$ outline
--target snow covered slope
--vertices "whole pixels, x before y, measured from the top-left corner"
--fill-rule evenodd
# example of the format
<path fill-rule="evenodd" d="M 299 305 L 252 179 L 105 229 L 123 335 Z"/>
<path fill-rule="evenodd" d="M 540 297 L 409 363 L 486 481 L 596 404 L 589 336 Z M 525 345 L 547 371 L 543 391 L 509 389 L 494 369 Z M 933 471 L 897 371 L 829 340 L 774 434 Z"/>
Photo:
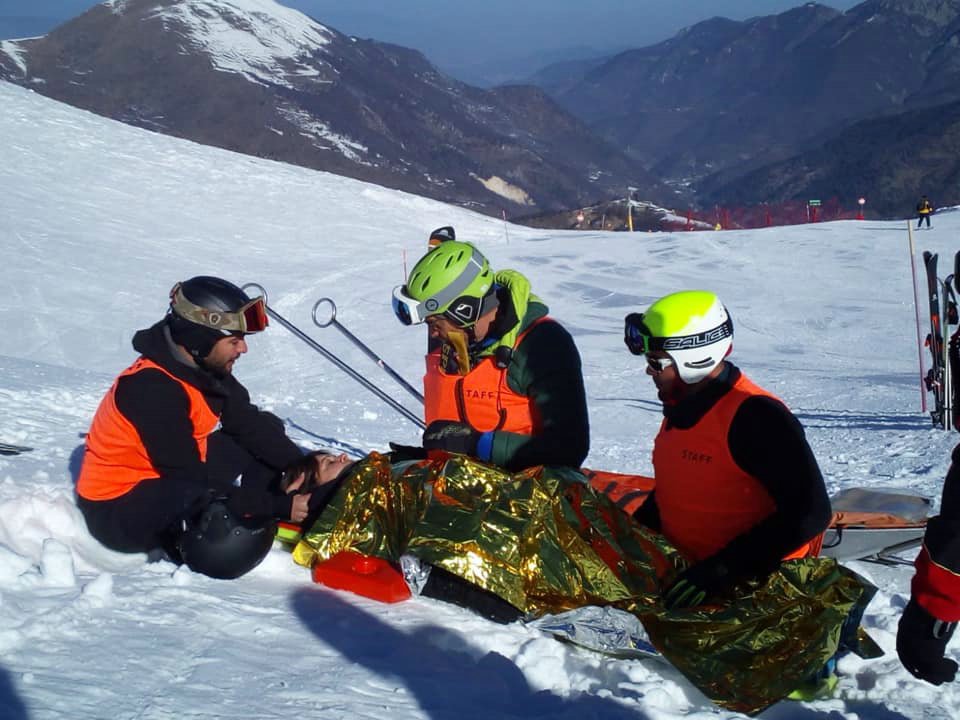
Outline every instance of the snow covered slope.
<path fill-rule="evenodd" d="M 0 458 L 0 718 L 142 718 L 199 717 L 435 718 L 727 718 L 672 670 L 658 663 L 615 660 L 573 649 L 517 624 L 501 627 L 428 599 L 387 606 L 320 588 L 278 548 L 250 576 L 231 582 L 210 580 L 171 565 L 106 551 L 91 539 L 73 503 L 73 478 L 82 434 L 115 374 L 133 359 L 130 336 L 162 315 L 172 283 L 201 272 L 265 286 L 272 306 L 415 411 L 418 406 L 335 330 L 314 328 L 309 315 L 316 299 L 329 295 L 339 305 L 338 319 L 414 384 L 421 374 L 424 332 L 399 325 L 390 310 L 390 293 L 422 251 L 430 229 L 448 224 L 482 248 L 496 268 L 519 268 L 574 335 L 583 358 L 592 425 L 590 466 L 647 473 L 660 410 L 642 363 L 622 346 L 622 317 L 670 291 L 701 286 L 721 293 L 737 327 L 733 361 L 791 405 L 804 423 L 831 491 L 858 486 L 899 488 L 938 497 L 955 436 L 933 430 L 920 412 L 915 321 L 905 223 L 852 222 L 759 230 L 667 234 L 546 232 L 517 227 L 446 205 L 332 175 L 259 160 L 136 130 L 0 82 L 0 441 L 32 445 L 30 454 Z M 418 439 L 417 428 L 277 325 L 255 339 L 235 370 L 257 402 L 295 424 L 290 433 L 305 446 L 334 445 L 356 454 Z M 845 658 L 836 697 L 810 704 L 782 703 L 764 713 L 765 718 L 953 719 L 960 704 L 960 685 L 935 690 L 907 675 L 893 653 L 895 625 L 908 593 L 910 568 L 854 564 L 880 587 L 865 622 L 888 656 L 871 662 Z M 951 256 L 960 245 L 960 212 L 935 215 L 932 230 L 917 233 L 918 246 Z"/>

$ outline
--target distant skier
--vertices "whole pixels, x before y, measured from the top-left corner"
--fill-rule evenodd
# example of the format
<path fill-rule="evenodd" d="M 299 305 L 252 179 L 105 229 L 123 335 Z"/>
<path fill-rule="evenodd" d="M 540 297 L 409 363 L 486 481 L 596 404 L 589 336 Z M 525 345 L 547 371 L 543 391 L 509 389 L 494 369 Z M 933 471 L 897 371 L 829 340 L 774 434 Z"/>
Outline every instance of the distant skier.
<path fill-rule="evenodd" d="M 939 515 L 928 521 L 923 546 L 915 562 L 916 572 L 912 582 L 911 597 L 903 613 L 898 627 L 896 647 L 903 666 L 914 676 L 935 685 L 954 680 L 958 667 L 957 662 L 945 656 L 947 646 L 960 620 L 960 444 L 953 449 L 952 462 L 944 483 Z"/>
<path fill-rule="evenodd" d="M 928 228 L 931 228 L 930 217 L 935 211 L 933 206 L 925 194 L 923 196 L 916 206 L 916 210 L 918 217 L 917 229 L 920 229 L 925 219 Z"/>

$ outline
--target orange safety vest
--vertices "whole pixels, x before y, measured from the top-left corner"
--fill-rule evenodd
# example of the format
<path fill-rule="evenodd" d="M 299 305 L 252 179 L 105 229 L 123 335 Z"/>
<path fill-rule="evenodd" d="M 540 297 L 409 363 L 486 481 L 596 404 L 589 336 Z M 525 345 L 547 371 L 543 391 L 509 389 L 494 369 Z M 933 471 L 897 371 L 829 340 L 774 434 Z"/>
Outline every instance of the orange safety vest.
<path fill-rule="evenodd" d="M 152 360 L 141 357 L 119 375 L 99 406 L 87 436 L 85 454 L 77 485 L 78 495 L 89 500 L 109 500 L 122 496 L 143 480 L 158 477 L 159 473 L 151 461 L 135 426 L 121 413 L 116 404 L 115 393 L 119 379 L 146 369 L 158 369 L 181 385 L 189 400 L 189 416 L 201 461 L 206 461 L 208 436 L 218 427 L 219 418 L 209 407 L 200 390 L 175 376 Z"/>
<path fill-rule="evenodd" d="M 479 432 L 499 430 L 526 435 L 533 435 L 538 424 L 533 415 L 530 398 L 514 391 L 506 384 L 507 369 L 498 367 L 493 356 L 484 358 L 466 375 L 448 374 L 441 367 L 441 353 L 437 350 L 426 355 L 426 372 L 424 377 L 425 419 L 427 425 L 436 420 L 448 420 L 466 423 Z M 517 349 L 523 338 L 535 327 L 549 318 L 543 317 L 535 321 L 518 336 L 512 348 Z"/>
<path fill-rule="evenodd" d="M 761 483 L 737 466 L 730 452 L 727 440 L 731 423 L 736 412 L 744 401 L 753 396 L 765 396 L 780 400 L 772 394 L 756 385 L 742 374 L 731 389 L 691 429 L 667 428 L 665 420 L 655 440 L 653 455 L 656 497 L 663 535 L 691 561 L 697 562 L 716 553 L 736 537 L 742 534 L 774 512 L 775 504 Z M 783 559 L 805 557 L 812 553 L 812 540 Z"/>

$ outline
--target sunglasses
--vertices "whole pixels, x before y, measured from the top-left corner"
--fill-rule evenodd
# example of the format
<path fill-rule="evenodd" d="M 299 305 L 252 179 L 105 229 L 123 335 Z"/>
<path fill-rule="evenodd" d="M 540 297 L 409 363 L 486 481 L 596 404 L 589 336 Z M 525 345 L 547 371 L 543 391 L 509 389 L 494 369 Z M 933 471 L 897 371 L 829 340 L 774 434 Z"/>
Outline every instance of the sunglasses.
<path fill-rule="evenodd" d="M 227 333 L 255 333 L 266 329 L 269 321 L 263 296 L 252 299 L 236 311 L 225 311 L 211 310 L 195 304 L 186 298 L 182 291 L 181 283 L 177 283 L 170 292 L 171 307 L 176 314 L 192 322 Z"/>
<path fill-rule="evenodd" d="M 649 369 L 655 374 L 661 374 L 664 370 L 676 364 L 670 357 L 653 357 L 647 356 L 646 360 Z"/>

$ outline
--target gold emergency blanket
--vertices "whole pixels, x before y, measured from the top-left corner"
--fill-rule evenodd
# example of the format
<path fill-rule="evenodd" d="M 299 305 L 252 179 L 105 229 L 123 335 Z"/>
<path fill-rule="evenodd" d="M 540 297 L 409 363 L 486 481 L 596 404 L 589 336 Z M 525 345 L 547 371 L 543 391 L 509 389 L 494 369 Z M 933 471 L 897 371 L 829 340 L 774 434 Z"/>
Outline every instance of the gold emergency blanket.
<path fill-rule="evenodd" d="M 667 612 L 660 603 L 661 578 L 669 581 L 684 561 L 660 535 L 641 529 L 605 496 L 594 491 L 580 473 L 567 469 L 538 467 L 512 474 L 458 455 L 391 466 L 386 457 L 373 453 L 357 465 L 294 550 L 294 561 L 307 566 L 347 549 L 396 561 L 405 551 L 492 592 L 533 617 L 589 605 L 613 606 L 637 615 L 655 647 L 704 694 L 723 708 L 753 714 L 788 695 L 821 669 L 838 648 L 843 627 L 846 644 L 865 657 L 879 652 L 864 634 L 857 643 L 857 622 L 876 589 L 831 559 L 791 560 L 763 583 L 744 584 L 722 605 Z"/>

